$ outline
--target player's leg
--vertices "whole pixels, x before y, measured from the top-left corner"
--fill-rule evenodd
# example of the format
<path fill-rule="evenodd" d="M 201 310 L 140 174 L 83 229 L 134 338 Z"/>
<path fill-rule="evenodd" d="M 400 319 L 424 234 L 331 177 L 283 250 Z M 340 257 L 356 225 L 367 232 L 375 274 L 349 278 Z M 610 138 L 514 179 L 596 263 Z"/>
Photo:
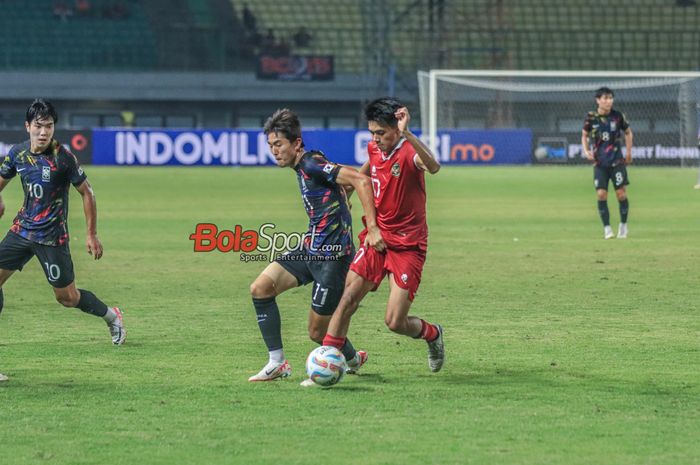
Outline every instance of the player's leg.
<path fill-rule="evenodd" d="M 385 316 L 385 325 L 393 332 L 417 339 L 424 339 L 428 345 L 428 358 L 430 370 L 434 372 L 440 371 L 444 363 L 444 350 L 443 331 L 442 326 L 430 323 L 422 319 L 408 314 L 412 303 L 412 297 L 410 291 L 399 286 L 394 275 L 390 274 L 389 280 L 390 284 L 390 293 Z"/>
<path fill-rule="evenodd" d="M 2 288 L 4 284 L 15 271 L 15 270 L 0 269 L 0 313 L 2 313 L 2 310 L 4 306 L 4 294 Z"/>
<path fill-rule="evenodd" d="M 373 282 L 366 279 L 351 269 L 348 273 L 343 294 L 333 315 L 330 321 L 327 332 L 322 344 L 326 346 L 332 346 L 342 350 L 346 342 L 346 338 L 349 328 L 351 319 L 363 298 L 371 291 L 375 289 L 377 285 Z"/>
<path fill-rule="evenodd" d="M 436 372 L 440 370 L 444 362 L 444 353 L 443 330 L 440 325 L 432 324 L 422 319 L 408 315 L 412 303 L 421 281 L 422 272 L 426 257 L 425 250 L 414 250 L 396 251 L 388 249 L 386 253 L 386 267 L 389 271 L 390 294 L 385 317 L 385 324 L 394 332 L 416 338 L 421 338 L 427 341 L 429 365 L 431 371 Z"/>
<path fill-rule="evenodd" d="M 314 278 L 311 299 L 312 303 L 309 318 L 309 335 L 311 339 L 322 345 L 332 315 L 338 306 L 344 291 L 344 286 L 352 258 L 347 256 L 332 260 L 317 261 L 309 263 L 309 268 Z M 356 373 L 367 360 L 367 353 L 363 351 L 357 351 L 347 337 L 344 344 L 340 349 L 346 359 L 350 373 Z"/>
<path fill-rule="evenodd" d="M 353 259 L 345 281 L 343 294 L 330 322 L 327 333 L 324 338 L 323 345 L 332 346 L 341 349 L 344 343 L 349 329 L 350 321 L 361 301 L 369 291 L 376 290 L 386 273 L 384 266 L 386 254 L 377 252 L 374 248 L 362 246 L 358 250 Z M 364 232 L 359 237 L 364 238 Z"/>
<path fill-rule="evenodd" d="M 53 288 L 56 300 L 64 306 L 71 308 L 77 308 L 86 313 L 102 318 L 107 325 L 114 345 L 122 345 L 126 341 L 127 331 L 124 325 L 122 311 L 117 307 L 109 307 L 94 294 L 91 291 L 77 288 L 73 280 L 66 286 Z"/>
<path fill-rule="evenodd" d="M 34 255 L 31 249 L 31 243 L 25 239 L 13 233 L 8 233 L 0 244 L 0 314 L 4 306 L 4 293 L 2 287 L 14 272 L 21 269 Z M 8 377 L 4 374 L 0 374 L 0 382 L 8 381 Z"/>
<path fill-rule="evenodd" d="M 0 312 L 1 314 L 4 303 L 4 298 L 3 294 L 2 287 L 7 280 L 15 272 L 12 270 L 0 269 Z M 0 372 L 0 382 L 7 381 L 8 377 Z"/>
<path fill-rule="evenodd" d="M 614 173 L 613 182 L 615 189 L 616 196 L 618 201 L 620 214 L 620 221 L 617 238 L 619 239 L 623 239 L 627 238 L 628 232 L 627 222 L 629 210 L 629 202 L 626 191 L 626 187 L 629 183 L 626 167 L 623 164 L 615 168 Z"/>
<path fill-rule="evenodd" d="M 56 300 L 66 307 L 77 308 L 86 313 L 102 318 L 107 324 L 114 345 L 121 345 L 126 341 L 127 332 L 124 326 L 121 309 L 114 307 L 109 307 L 89 290 L 79 289 L 75 286 L 73 264 L 68 246 L 46 246 L 39 244 L 32 244 L 33 249 L 41 265 L 47 280 L 53 288 Z"/>
<path fill-rule="evenodd" d="M 604 238 L 609 239 L 613 238 L 614 234 L 610 225 L 610 217 L 607 200 L 608 198 L 609 170 L 606 168 L 595 166 L 594 169 L 594 184 L 596 191 L 598 212 L 604 227 Z"/>
<path fill-rule="evenodd" d="M 4 293 L 2 288 L 4 284 L 15 271 L 21 271 L 23 267 L 34 255 L 32 248 L 31 242 L 12 232 L 8 232 L 0 244 L 0 313 L 4 306 Z"/>
<path fill-rule="evenodd" d="M 268 381 L 289 376 L 292 372 L 284 355 L 281 332 L 281 319 L 279 309 L 276 302 L 276 296 L 288 290 L 302 284 L 307 273 L 302 268 L 303 262 L 289 261 L 283 266 L 278 262 L 270 263 L 250 285 L 250 291 L 260 331 L 267 348 L 269 356 L 268 362 L 259 373 L 250 377 L 248 381 Z"/>

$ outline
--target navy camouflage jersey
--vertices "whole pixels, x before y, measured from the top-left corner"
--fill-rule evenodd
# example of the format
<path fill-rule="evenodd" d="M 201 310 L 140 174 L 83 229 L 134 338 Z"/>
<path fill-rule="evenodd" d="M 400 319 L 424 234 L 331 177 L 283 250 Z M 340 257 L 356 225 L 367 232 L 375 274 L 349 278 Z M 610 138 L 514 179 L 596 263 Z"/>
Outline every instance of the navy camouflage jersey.
<path fill-rule="evenodd" d="M 32 154 L 29 141 L 13 146 L 0 165 L 0 176 L 8 180 L 19 174 L 24 192 L 24 202 L 9 230 L 31 241 L 45 245 L 56 246 L 66 244 L 69 240 L 67 223 L 69 191 L 69 184 L 78 185 L 87 179 L 75 156 L 59 144 L 56 140 L 52 140 L 47 149 L 42 154 Z"/>
<path fill-rule="evenodd" d="M 584 123 L 583 130 L 587 132 L 593 144 L 593 152 L 597 166 L 606 167 L 614 166 L 620 163 L 623 158 L 622 149 L 622 141 L 624 136 L 624 132 L 629 128 L 629 124 L 624 114 L 613 109 L 606 115 L 601 115 L 596 111 L 588 112 Z"/>
<path fill-rule="evenodd" d="M 316 151 L 305 152 L 295 169 L 305 208 L 309 218 L 309 230 L 306 236 L 304 246 L 307 252 L 312 255 L 332 257 L 337 257 L 354 254 L 354 246 L 352 236 L 352 221 L 344 188 L 335 182 L 341 166 L 328 161 L 323 153 Z"/>

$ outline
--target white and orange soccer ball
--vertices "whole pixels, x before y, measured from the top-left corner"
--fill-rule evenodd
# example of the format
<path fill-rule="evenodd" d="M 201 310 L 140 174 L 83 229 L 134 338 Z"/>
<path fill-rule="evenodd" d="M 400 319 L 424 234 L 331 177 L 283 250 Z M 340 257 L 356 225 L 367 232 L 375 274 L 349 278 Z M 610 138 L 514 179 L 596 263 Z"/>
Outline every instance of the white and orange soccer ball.
<path fill-rule="evenodd" d="M 328 387 L 338 383 L 343 377 L 347 368 L 347 364 L 345 358 L 341 352 L 334 347 L 328 346 L 322 346 L 313 350 L 309 355 L 306 362 L 306 370 L 310 379 L 320 386 Z"/>

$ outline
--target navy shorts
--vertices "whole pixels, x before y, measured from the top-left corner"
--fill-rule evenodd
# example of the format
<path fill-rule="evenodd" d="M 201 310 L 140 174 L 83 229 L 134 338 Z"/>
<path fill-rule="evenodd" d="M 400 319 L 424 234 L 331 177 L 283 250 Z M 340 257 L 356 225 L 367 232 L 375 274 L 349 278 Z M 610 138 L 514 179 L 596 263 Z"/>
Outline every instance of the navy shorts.
<path fill-rule="evenodd" d="M 320 315 L 331 315 L 335 310 L 343 293 L 346 276 L 352 259 L 351 255 L 340 257 L 318 257 L 310 255 L 305 251 L 290 252 L 274 260 L 295 277 L 300 286 L 313 282 L 311 304 L 312 310 Z M 314 258 L 325 258 L 319 261 Z"/>
<path fill-rule="evenodd" d="M 626 167 L 623 163 L 617 165 L 608 167 L 594 166 L 594 186 L 596 190 L 601 189 L 608 190 L 609 181 L 612 181 L 615 191 L 629 184 L 629 182 Z"/>
<path fill-rule="evenodd" d="M 30 241 L 13 232 L 8 232 L 0 244 L 0 269 L 21 271 L 25 264 L 34 256 L 39 260 L 47 280 L 54 288 L 64 288 L 75 280 L 73 265 L 68 245 L 56 246 L 44 245 Z"/>

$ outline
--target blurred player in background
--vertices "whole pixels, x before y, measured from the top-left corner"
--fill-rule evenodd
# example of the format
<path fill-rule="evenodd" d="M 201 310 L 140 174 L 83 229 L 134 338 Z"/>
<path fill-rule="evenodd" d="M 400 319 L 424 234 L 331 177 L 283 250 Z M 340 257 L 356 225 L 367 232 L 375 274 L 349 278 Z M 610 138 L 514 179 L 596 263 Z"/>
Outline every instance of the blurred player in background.
<path fill-rule="evenodd" d="M 344 282 L 354 251 L 352 235 L 352 221 L 344 186 L 348 186 L 357 191 L 363 206 L 369 230 L 366 240 L 366 247 L 383 249 L 383 241 L 377 224 L 370 179 L 353 168 L 331 163 L 322 152 L 305 150 L 298 116 L 288 109 L 280 109 L 265 122 L 264 129 L 270 149 L 279 167 L 291 167 L 296 173 L 304 205 L 309 218 L 309 230 L 302 249 L 285 254 L 266 267 L 249 287 L 261 332 L 269 353 L 269 361 L 258 374 L 250 377 L 248 381 L 267 381 L 290 376 L 291 370 L 283 351 L 280 314 L 275 297 L 289 289 L 313 282 L 308 323 L 309 338 L 320 344 L 323 340 L 331 317 L 342 295 Z M 345 340 L 339 347 L 346 358 L 350 372 L 356 372 L 367 359 L 366 351 L 356 351 L 349 341 Z M 301 385 L 312 386 L 311 380 L 305 380 Z"/>
<path fill-rule="evenodd" d="M 339 306 L 332 318 L 323 344 L 341 348 L 345 342 L 352 316 L 367 293 L 376 290 L 385 276 L 389 276 L 390 293 L 385 315 L 385 323 L 392 332 L 427 341 L 429 367 L 432 372 L 440 371 L 444 362 L 443 328 L 408 314 L 419 285 L 427 250 L 426 194 L 424 172 L 437 173 L 441 167 L 435 156 L 409 129 L 410 115 L 407 108 L 395 98 L 380 98 L 370 103 L 364 111 L 372 138 L 368 145 L 369 160 L 360 169 L 361 173 L 371 175 L 378 224 L 387 249 L 383 251 L 363 245 L 354 257 Z M 364 230 L 360 235 L 360 242 L 364 245 L 368 230 Z"/>
<path fill-rule="evenodd" d="M 700 173 L 699 171 L 698 178 L 696 185 L 695 184 L 694 188 L 700 190 Z M 700 151 L 700 129 L 699 127 L 698 138 L 698 148 Z"/>
<path fill-rule="evenodd" d="M 14 145 L 0 166 L 0 192 L 18 173 L 24 192 L 24 202 L 7 234 L 0 244 L 0 312 L 3 304 L 3 295 L 1 287 L 15 271 L 20 270 L 33 256 L 37 257 L 58 302 L 67 307 L 76 307 L 84 312 L 103 318 L 110 331 L 113 344 L 120 345 L 125 341 L 127 332 L 123 325 L 121 311 L 115 307 L 108 307 L 90 291 L 79 289 L 75 287 L 73 266 L 69 246 L 69 237 L 67 221 L 68 213 L 69 187 L 71 183 L 81 195 L 87 226 L 87 251 L 97 260 L 103 256 L 103 248 L 96 231 L 97 212 L 94 194 L 85 174 L 74 155 L 68 151 L 53 137 L 58 115 L 50 102 L 37 98 L 26 111 L 25 126 L 30 138 L 26 142 Z M 0 197 L 0 217 L 4 212 L 5 206 Z"/>
<path fill-rule="evenodd" d="M 626 166 L 632 163 L 632 154 L 633 134 L 629 124 L 624 114 L 613 109 L 614 95 L 612 90 L 606 87 L 600 87 L 595 94 L 597 109 L 588 113 L 583 126 L 581 143 L 586 158 L 594 162 L 594 184 L 597 194 L 599 213 L 604 226 L 604 239 L 611 239 L 615 236 L 610 225 L 610 216 L 607 202 L 609 181 L 612 180 L 618 201 L 620 214 L 620 221 L 617 238 L 622 239 L 627 238 L 628 232 L 627 221 L 629 209 L 629 201 L 627 197 L 625 186 L 629 184 Z M 626 157 L 622 154 L 621 141 L 623 134 L 626 148 Z M 589 137 L 593 144 L 592 151 L 590 144 Z"/>

